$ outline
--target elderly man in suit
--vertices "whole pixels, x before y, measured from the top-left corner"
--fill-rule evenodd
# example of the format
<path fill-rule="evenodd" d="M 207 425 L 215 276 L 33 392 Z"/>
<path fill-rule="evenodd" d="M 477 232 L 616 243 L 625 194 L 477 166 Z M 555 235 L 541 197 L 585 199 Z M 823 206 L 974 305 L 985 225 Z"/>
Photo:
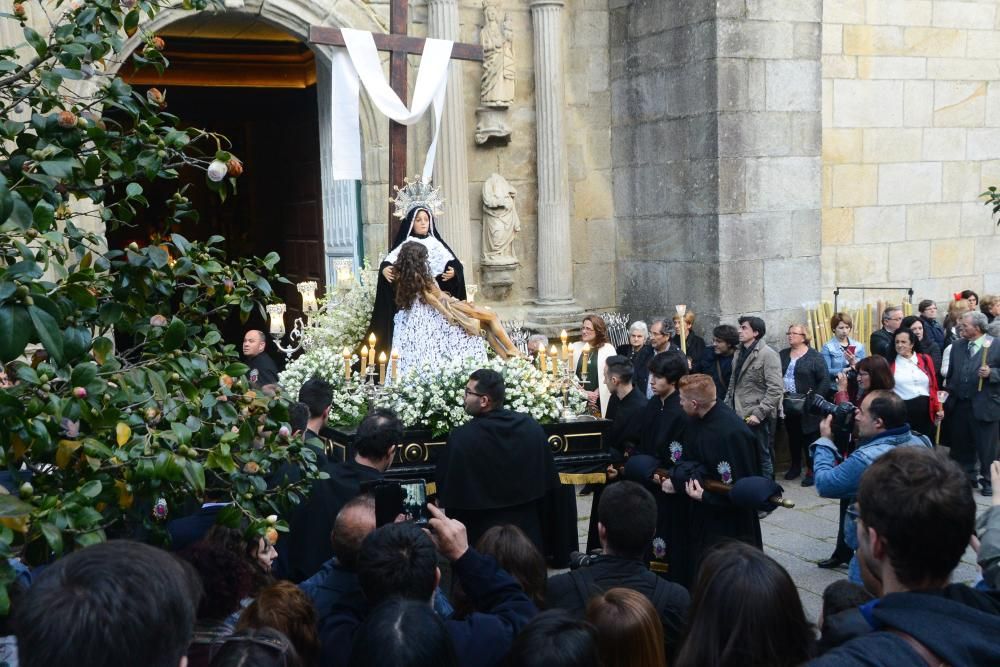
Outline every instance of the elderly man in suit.
<path fill-rule="evenodd" d="M 951 429 L 951 457 L 963 467 L 972 485 L 976 486 L 976 464 L 979 464 L 979 484 L 982 495 L 990 496 L 992 492 L 989 470 L 998 453 L 998 423 L 1000 419 L 1000 345 L 992 345 L 993 339 L 985 333 L 988 325 L 986 316 L 979 312 L 969 312 L 962 317 L 959 327 L 962 338 L 952 345 L 946 384 L 949 394 L 945 408 L 950 417 Z"/>

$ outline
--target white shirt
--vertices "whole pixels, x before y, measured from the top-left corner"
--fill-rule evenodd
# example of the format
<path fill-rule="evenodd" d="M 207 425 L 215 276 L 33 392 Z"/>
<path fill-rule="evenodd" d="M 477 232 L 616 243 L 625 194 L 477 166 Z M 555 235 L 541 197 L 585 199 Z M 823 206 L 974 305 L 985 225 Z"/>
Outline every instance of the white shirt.
<path fill-rule="evenodd" d="M 915 353 L 909 360 L 901 355 L 896 356 L 894 373 L 895 385 L 895 393 L 904 401 L 913 399 L 922 396 L 929 396 L 929 378 L 926 373 L 917 366 L 917 357 Z"/>

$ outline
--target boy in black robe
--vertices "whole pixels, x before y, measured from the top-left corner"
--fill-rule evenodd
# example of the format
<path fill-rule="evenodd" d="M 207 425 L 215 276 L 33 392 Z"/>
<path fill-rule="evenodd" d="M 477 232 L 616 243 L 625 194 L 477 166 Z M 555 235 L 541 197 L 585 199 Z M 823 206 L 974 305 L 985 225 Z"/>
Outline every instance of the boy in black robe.
<path fill-rule="evenodd" d="M 439 459 L 435 477 L 440 504 L 447 510 L 449 517 L 457 519 L 466 526 L 470 544 L 474 544 L 492 525 L 513 524 L 521 528 L 544 555 L 552 554 L 555 529 L 546 519 L 560 485 L 552 451 L 542 427 L 528 415 L 503 408 L 505 393 L 503 377 L 495 371 L 480 368 L 471 375 L 465 390 L 465 410 L 474 419 L 452 431 L 445 450 Z"/>
<path fill-rule="evenodd" d="M 711 377 L 702 373 L 683 377 L 679 383 L 681 407 L 689 417 L 675 467 L 670 478 L 663 481 L 662 489 L 667 493 L 685 493 L 691 500 L 687 536 L 682 545 L 691 569 L 684 575 L 691 581 L 706 550 L 714 544 L 727 539 L 734 539 L 762 548 L 761 531 L 756 509 L 736 506 L 730 502 L 728 494 L 706 491 L 701 482 L 709 478 L 730 485 L 743 477 L 760 475 L 753 433 L 732 409 L 716 400 L 716 387 Z"/>

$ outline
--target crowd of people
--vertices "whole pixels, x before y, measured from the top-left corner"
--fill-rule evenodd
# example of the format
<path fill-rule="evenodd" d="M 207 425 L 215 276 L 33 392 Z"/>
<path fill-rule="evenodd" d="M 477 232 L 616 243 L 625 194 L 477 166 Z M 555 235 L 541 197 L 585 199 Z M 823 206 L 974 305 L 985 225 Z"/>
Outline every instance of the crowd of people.
<path fill-rule="evenodd" d="M 405 433 L 392 411 L 375 409 L 360 423 L 347 461 L 330 460 L 322 444 L 333 388 L 318 377 L 303 384 L 291 418 L 324 474 L 287 518 L 290 534 L 279 542 L 215 523 L 225 501 L 208 497 L 197 513 L 170 521 L 171 551 L 121 539 L 79 550 L 13 583 L 2 658 L 27 667 L 82 665 L 190 667 L 449 666 L 876 665 L 1000 665 L 1000 462 L 996 461 L 1000 404 L 1000 346 L 989 346 L 990 321 L 974 294 L 964 294 L 940 326 L 933 301 L 920 302 L 918 318 L 889 307 L 867 346 L 852 337 L 852 318 L 840 312 L 830 322 L 833 338 L 817 351 L 802 324 L 787 327 L 787 348 L 777 351 L 765 342 L 766 323 L 753 315 L 714 328 L 710 345 L 693 333 L 694 313 L 632 324 L 628 344 L 614 350 L 601 317 L 587 314 L 573 357 L 593 411 L 611 421 L 604 439 L 613 461 L 594 497 L 588 552 L 575 554 L 569 570 L 552 573 L 560 480 L 545 432 L 531 417 L 506 408 L 503 376 L 485 368 L 469 376 L 462 401 L 471 421 L 451 433 L 435 470 L 437 499 L 415 515 L 394 510 L 386 490 L 396 484 L 387 476 Z M 783 475 L 842 503 L 837 549 L 820 567 L 848 566 L 847 577 L 826 590 L 820 622 L 809 623 L 791 575 L 763 550 L 760 521 L 773 508 L 776 436 L 785 433 L 791 466 Z M 950 583 L 950 575 L 971 543 L 983 573 L 976 587 Z M 299 480 L 304 472 L 287 463 L 269 475 L 270 485 Z M 993 505 L 977 522 L 973 492 L 978 489 Z M 252 331 L 243 346 L 250 360 L 264 351 Z M 259 384 L 269 381 L 267 363 L 257 362 Z M 982 299 L 984 310 L 1000 310 L 1000 300 Z"/>

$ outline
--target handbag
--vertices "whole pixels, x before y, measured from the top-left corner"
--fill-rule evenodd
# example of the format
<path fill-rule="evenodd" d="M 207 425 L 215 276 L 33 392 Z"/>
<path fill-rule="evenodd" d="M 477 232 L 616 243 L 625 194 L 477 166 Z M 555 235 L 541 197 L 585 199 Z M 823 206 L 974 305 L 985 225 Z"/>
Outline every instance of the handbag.
<path fill-rule="evenodd" d="M 804 414 L 807 394 L 796 393 L 792 392 L 786 392 L 783 397 L 782 406 L 784 415 L 789 415 L 800 416 Z"/>

